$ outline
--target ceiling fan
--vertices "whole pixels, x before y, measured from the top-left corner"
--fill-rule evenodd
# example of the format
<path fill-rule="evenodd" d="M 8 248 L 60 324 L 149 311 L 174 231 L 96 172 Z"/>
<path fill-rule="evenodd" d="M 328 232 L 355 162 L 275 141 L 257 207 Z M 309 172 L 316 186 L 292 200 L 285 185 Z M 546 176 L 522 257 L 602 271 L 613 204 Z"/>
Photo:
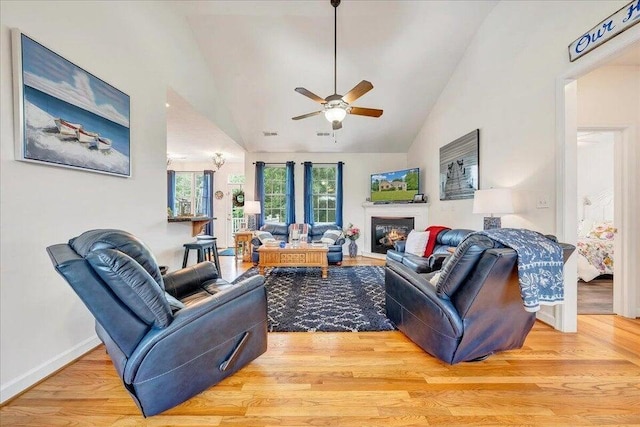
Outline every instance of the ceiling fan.
<path fill-rule="evenodd" d="M 341 95 L 337 94 L 337 59 L 337 8 L 340 4 L 341 0 L 330 0 L 331 4 L 334 8 L 334 94 L 329 96 L 324 99 L 302 87 L 295 88 L 295 91 L 323 105 L 324 109 L 322 110 L 298 116 L 291 118 L 294 120 L 298 120 L 324 113 L 326 119 L 332 123 L 333 130 L 342 129 L 342 120 L 349 114 L 373 117 L 379 117 L 383 114 L 383 110 L 353 106 L 350 104 L 372 89 L 373 85 L 368 81 L 364 80 L 359 83 L 345 95 Z"/>

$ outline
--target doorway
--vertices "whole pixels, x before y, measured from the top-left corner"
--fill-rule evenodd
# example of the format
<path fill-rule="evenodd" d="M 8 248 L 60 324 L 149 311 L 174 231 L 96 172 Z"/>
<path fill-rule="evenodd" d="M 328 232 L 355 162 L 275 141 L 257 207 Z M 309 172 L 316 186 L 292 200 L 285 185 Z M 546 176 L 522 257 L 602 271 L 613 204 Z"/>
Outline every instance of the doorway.
<path fill-rule="evenodd" d="M 629 107 L 618 105 L 609 106 L 606 114 L 600 114 L 590 130 L 614 130 L 619 132 L 614 145 L 614 204 L 614 221 L 618 230 L 615 241 L 616 260 L 615 264 L 613 309 L 616 314 L 632 318 L 638 316 L 637 309 L 638 284 L 637 277 L 638 269 L 634 261 L 638 254 L 637 241 L 639 237 L 634 212 L 639 200 L 636 188 L 638 179 L 637 164 L 638 107 L 636 103 L 631 109 L 631 119 L 623 120 L 611 114 L 629 113 Z M 558 179 L 557 184 L 557 224 L 558 234 L 564 241 L 575 244 L 577 240 L 578 213 L 577 202 L 577 130 L 579 126 L 578 103 L 578 80 L 589 73 L 599 70 L 640 49 L 640 34 L 628 34 L 611 41 L 574 66 L 563 76 L 558 79 L 557 102 Z M 554 314 L 554 327 L 565 332 L 577 331 L 577 256 L 572 256 L 565 268 L 565 305 L 556 307 Z M 638 97 L 636 92 L 627 90 L 622 96 Z M 636 73 L 640 63 L 625 64 L 636 67 L 631 71 Z M 602 106 L 596 103 L 591 106 Z"/>
<path fill-rule="evenodd" d="M 620 253 L 615 253 L 615 239 L 616 233 L 614 209 L 614 172 L 615 140 L 620 141 L 620 132 L 609 130 L 594 130 L 579 128 L 577 140 L 577 208 L 578 212 L 577 259 L 578 276 L 577 291 L 577 314 L 614 314 L 613 305 L 615 281 L 614 269 L 616 256 L 621 257 Z"/>

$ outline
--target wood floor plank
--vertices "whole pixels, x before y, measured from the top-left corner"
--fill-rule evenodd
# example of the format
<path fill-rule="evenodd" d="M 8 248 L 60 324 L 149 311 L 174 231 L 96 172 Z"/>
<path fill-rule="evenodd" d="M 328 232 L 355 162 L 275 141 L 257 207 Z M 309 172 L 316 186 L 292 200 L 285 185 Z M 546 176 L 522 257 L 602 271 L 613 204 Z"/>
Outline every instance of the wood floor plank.
<path fill-rule="evenodd" d="M 428 355 L 398 331 L 352 333 L 269 333 L 267 352 L 237 373 L 190 400 L 162 414 L 145 419 L 125 390 L 103 346 L 99 346 L 75 362 L 0 408 L 0 426 L 254 426 L 258 427 L 295 426 L 459 426 L 524 425 L 549 426 L 603 426 L 640 425 L 640 321 L 609 315 L 580 316 L 577 334 L 563 334 L 540 322 L 535 324 L 522 349 L 498 353 L 481 362 L 448 365 Z M 250 264 L 235 264 L 233 257 L 221 257 L 223 276 L 230 280 L 250 268 Z M 345 259 L 345 264 L 382 265 L 380 260 Z"/>

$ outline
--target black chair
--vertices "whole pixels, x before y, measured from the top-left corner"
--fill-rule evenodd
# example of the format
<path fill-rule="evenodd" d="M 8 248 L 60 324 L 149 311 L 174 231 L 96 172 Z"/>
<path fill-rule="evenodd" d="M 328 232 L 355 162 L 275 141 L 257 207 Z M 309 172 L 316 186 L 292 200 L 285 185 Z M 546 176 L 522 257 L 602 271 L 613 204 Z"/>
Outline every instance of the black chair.
<path fill-rule="evenodd" d="M 104 344 L 125 387 L 145 416 L 155 415 L 181 403 L 237 371 L 267 350 L 267 310 L 263 276 L 255 276 L 233 285 L 221 279 L 213 262 L 204 262 L 162 276 L 153 256 L 147 247 L 131 234 L 118 230 L 92 230 L 72 239 L 68 243 L 49 246 L 47 250 L 56 269 L 71 286 L 96 319 L 96 332 Z"/>

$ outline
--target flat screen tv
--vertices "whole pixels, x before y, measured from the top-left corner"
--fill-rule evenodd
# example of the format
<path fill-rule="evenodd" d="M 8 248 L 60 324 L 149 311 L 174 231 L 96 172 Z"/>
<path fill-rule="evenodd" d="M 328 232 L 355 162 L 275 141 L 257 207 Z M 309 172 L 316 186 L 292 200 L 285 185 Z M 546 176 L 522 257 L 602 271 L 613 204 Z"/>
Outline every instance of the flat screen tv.
<path fill-rule="evenodd" d="M 415 195 L 419 194 L 419 168 L 411 168 L 402 170 L 380 173 L 371 175 L 371 202 L 408 202 L 413 201 Z"/>

